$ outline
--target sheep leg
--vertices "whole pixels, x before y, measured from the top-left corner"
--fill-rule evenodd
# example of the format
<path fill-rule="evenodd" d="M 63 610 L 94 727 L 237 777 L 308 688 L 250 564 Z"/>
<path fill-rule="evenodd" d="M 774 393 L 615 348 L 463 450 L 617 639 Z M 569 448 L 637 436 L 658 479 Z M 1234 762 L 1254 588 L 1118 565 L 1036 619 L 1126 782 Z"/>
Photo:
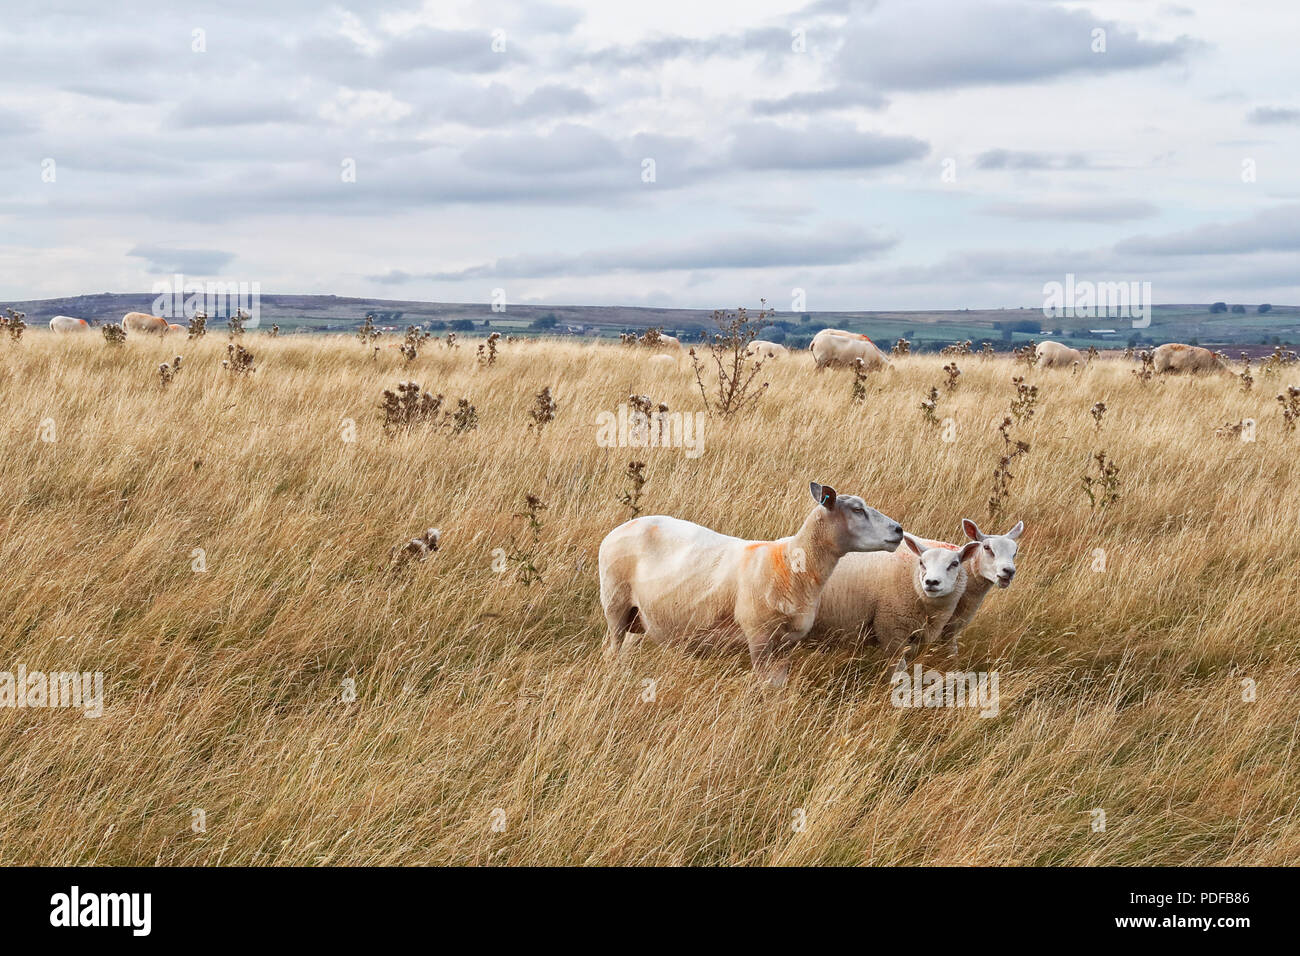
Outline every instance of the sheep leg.
<path fill-rule="evenodd" d="M 786 684 L 790 667 L 789 651 L 786 645 L 786 635 L 778 633 L 759 637 L 749 636 L 748 641 L 752 668 L 756 675 L 770 687 L 779 688 Z"/>
<path fill-rule="evenodd" d="M 625 639 L 637 614 L 637 607 L 608 607 L 605 612 L 607 623 L 607 629 L 602 648 L 602 657 L 607 660 L 614 658 L 624 645 Z"/>

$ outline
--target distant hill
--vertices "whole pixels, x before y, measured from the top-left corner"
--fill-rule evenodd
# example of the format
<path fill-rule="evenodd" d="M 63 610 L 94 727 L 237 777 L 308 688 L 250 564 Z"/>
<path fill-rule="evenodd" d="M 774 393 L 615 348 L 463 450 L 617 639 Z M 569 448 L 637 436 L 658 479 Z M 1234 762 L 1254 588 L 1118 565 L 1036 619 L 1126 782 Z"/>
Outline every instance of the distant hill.
<path fill-rule="evenodd" d="M 1031 339 L 1054 338 L 1081 347 L 1110 348 L 1176 341 L 1230 349 L 1300 342 L 1300 307 L 1274 305 L 1262 314 L 1254 304 L 1239 312 L 1208 304 L 1154 305 L 1150 328 L 1134 329 L 1127 319 L 1046 319 L 1039 308 L 991 310 L 778 312 L 765 336 L 802 349 L 820 328 L 835 327 L 863 333 L 885 344 L 906 336 L 917 350 L 933 350 L 956 341 L 991 342 L 1000 350 Z M 689 342 L 713 326 L 710 311 L 637 307 L 508 305 L 504 312 L 493 312 L 489 303 L 442 303 L 313 295 L 261 295 L 261 328 L 278 325 L 282 333 L 347 333 L 355 330 L 371 312 L 378 326 L 398 331 L 415 324 L 435 332 L 495 329 L 507 334 L 617 338 L 621 332 L 659 326 Z M 84 318 L 96 324 L 118 321 L 128 311 L 151 311 L 156 294 L 102 294 L 0 303 L 27 313 L 30 324 L 45 324 L 53 315 L 64 314 Z M 208 327 L 221 327 L 225 314 L 213 314 Z"/>

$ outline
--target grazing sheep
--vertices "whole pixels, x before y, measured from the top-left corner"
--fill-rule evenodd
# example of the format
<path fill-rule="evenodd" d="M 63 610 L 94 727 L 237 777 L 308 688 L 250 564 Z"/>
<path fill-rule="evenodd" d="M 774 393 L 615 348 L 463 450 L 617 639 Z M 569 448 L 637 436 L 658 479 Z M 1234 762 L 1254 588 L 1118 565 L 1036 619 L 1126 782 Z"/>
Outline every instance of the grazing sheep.
<path fill-rule="evenodd" d="M 1054 341 L 1044 341 L 1036 346 L 1036 354 L 1039 366 L 1045 368 L 1068 368 L 1076 364 L 1085 365 L 1086 361 L 1085 355 L 1078 350 Z"/>
<path fill-rule="evenodd" d="M 676 368 L 678 364 L 678 357 L 666 354 L 657 354 L 650 357 L 648 361 L 650 366 L 656 368 Z"/>
<path fill-rule="evenodd" d="M 868 371 L 881 369 L 889 365 L 889 361 L 881 350 L 865 335 L 833 329 L 824 329 L 815 335 L 809 347 L 813 354 L 818 371 L 827 366 L 840 365 L 852 366 L 856 359 L 862 359 L 863 367 Z"/>
<path fill-rule="evenodd" d="M 763 360 L 775 359 L 788 356 L 789 350 L 784 346 L 777 343 L 765 340 L 753 340 L 745 351 L 748 357 Z"/>
<path fill-rule="evenodd" d="M 1225 372 L 1229 371 L 1219 357 L 1213 352 L 1205 348 L 1176 343 L 1167 343 L 1156 348 L 1153 353 L 1154 366 L 1157 373 L 1178 372 L 1196 373 L 1203 371 Z"/>
<path fill-rule="evenodd" d="M 892 555 L 868 554 L 847 555 L 837 566 L 825 588 L 813 633 L 817 638 L 838 635 L 869 636 L 891 659 L 902 651 L 894 664 L 894 674 L 904 670 L 922 647 L 939 641 L 965 587 L 967 574 L 961 563 L 982 546 L 976 541 L 961 547 L 939 543 L 932 545 L 906 533 L 906 549 L 900 548 Z"/>
<path fill-rule="evenodd" d="M 141 312 L 130 312 L 124 315 L 122 322 L 122 327 L 128 335 L 136 333 L 148 334 L 165 335 L 170 327 L 166 319 Z"/>
<path fill-rule="evenodd" d="M 619 526 L 603 539 L 599 551 L 601 601 L 607 623 L 605 655 L 617 653 L 629 632 L 642 633 L 654 640 L 699 641 L 708 644 L 747 644 L 755 672 L 775 687 L 784 685 L 789 667 L 789 650 L 813 627 L 823 587 L 841 558 L 854 551 L 894 551 L 902 537 L 902 527 L 855 496 L 837 494 L 832 487 L 809 483 L 816 505 L 796 534 L 773 541 L 749 541 L 725 535 L 693 523 L 668 516 L 638 517 Z"/>
<path fill-rule="evenodd" d="M 58 333 L 70 333 L 88 331 L 90 326 L 86 320 L 64 315 L 58 315 L 50 319 L 49 326 L 52 331 Z"/>
<path fill-rule="evenodd" d="M 955 657 L 958 649 L 957 642 L 959 634 L 970 623 L 987 595 L 994 585 L 1004 589 L 1010 586 L 1016 572 L 1015 560 L 1018 552 L 1018 540 L 1024 529 L 1023 521 L 1018 521 L 1015 526 L 1003 535 L 987 535 L 981 532 L 976 523 L 970 519 L 963 519 L 962 528 L 969 539 L 980 544 L 979 548 L 963 562 L 967 577 L 964 588 L 948 622 L 944 627 L 942 637 L 947 642 L 949 655 Z M 927 540 L 922 542 L 927 546 L 937 546 L 955 549 L 957 545 Z"/>

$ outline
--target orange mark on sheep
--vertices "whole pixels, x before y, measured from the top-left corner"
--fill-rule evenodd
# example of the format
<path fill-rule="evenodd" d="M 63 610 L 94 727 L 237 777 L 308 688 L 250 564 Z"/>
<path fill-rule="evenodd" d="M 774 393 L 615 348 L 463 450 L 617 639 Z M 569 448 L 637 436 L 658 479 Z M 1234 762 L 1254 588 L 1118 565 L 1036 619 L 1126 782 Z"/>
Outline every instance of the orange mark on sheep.
<path fill-rule="evenodd" d="M 774 580 L 777 586 L 784 590 L 788 590 L 791 584 L 791 567 L 784 546 L 772 546 L 769 558 Z"/>

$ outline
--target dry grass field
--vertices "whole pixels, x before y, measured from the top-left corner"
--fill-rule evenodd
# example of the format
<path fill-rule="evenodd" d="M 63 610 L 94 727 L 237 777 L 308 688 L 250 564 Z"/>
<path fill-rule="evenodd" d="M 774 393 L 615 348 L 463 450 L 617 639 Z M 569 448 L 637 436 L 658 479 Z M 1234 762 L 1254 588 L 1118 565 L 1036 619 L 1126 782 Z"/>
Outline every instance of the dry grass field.
<path fill-rule="evenodd" d="M 226 338 L 107 346 L 99 334 L 58 339 L 33 329 L 17 344 L 2 342 L 0 670 L 102 671 L 106 701 L 99 719 L 66 709 L 0 709 L 0 863 L 14 864 L 1282 864 L 1300 861 L 1300 435 L 1286 434 L 1275 395 L 1300 373 L 1257 374 L 1252 393 L 1230 377 L 1138 381 L 1128 361 L 1102 361 L 1077 374 L 962 356 L 958 390 L 943 390 L 942 357 L 909 358 L 870 380 L 865 402 L 853 404 L 849 371 L 814 374 L 806 352 L 766 368 L 770 388 L 750 415 L 706 422 L 703 454 L 599 446 L 595 418 L 638 392 L 683 412 L 703 407 L 688 365 L 655 368 L 626 347 L 507 343 L 492 368 L 479 365 L 471 342 L 454 351 L 429 343 L 410 366 L 391 348 L 373 355 L 354 339 L 245 336 L 258 370 L 243 377 L 221 369 Z M 629 460 L 646 461 L 643 513 L 668 513 L 748 538 L 792 534 L 810 508 L 809 479 L 861 496 L 917 533 L 955 540 L 965 515 L 998 532 L 1025 520 L 1015 585 L 992 593 L 962 640 L 959 667 L 1000 673 L 1000 713 L 986 720 L 970 709 L 895 709 L 881 657 L 832 647 L 800 652 L 784 690 L 756 687 L 746 656 L 698 656 L 644 643 L 605 663 L 595 555 L 603 534 L 632 515 L 621 500 Z M 477 408 L 476 429 L 419 426 L 389 436 L 378 408 L 381 392 L 404 378 Z M 987 502 L 1002 441 L 997 431 L 1020 373 L 1041 390 L 1035 417 L 1013 431 L 1032 448 L 1016 461 L 1005 517 L 990 523 Z M 1100 448 L 1119 465 L 1120 499 L 1094 514 L 1080 482 Z M 433 524 L 443 531 L 441 551 L 393 574 L 388 550 Z M 559 405 L 552 423 L 529 430 L 529 408 L 546 385 Z M 919 405 L 934 384 L 953 440 L 924 422 Z M 1218 426 L 1256 418 L 1256 442 L 1214 436 Z M 536 541 L 521 514 L 527 493 L 545 502 Z M 184 367 L 164 389 L 156 367 L 179 351 Z M 519 581 L 523 561 L 536 565 L 541 581 Z M 1099 400 L 1109 407 L 1098 430 L 1088 410 Z"/>

